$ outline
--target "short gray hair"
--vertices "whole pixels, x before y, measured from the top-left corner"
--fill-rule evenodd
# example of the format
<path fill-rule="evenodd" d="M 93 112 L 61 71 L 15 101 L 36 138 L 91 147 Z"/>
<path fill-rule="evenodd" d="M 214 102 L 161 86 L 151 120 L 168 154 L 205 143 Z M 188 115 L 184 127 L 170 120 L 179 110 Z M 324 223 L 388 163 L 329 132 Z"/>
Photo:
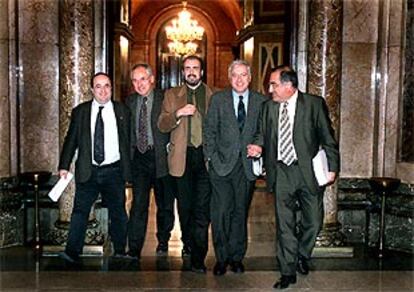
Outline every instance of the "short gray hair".
<path fill-rule="evenodd" d="M 145 69 L 148 75 L 148 76 L 152 76 L 153 74 L 153 73 L 152 69 L 150 65 L 145 63 L 140 63 L 136 64 L 132 67 L 131 72 L 131 80 L 132 78 L 132 74 L 134 70 L 141 67 Z"/>
<path fill-rule="evenodd" d="M 235 60 L 229 65 L 228 70 L 228 77 L 231 77 L 232 72 L 235 66 L 238 65 L 243 65 L 247 67 L 248 73 L 250 77 L 251 75 L 251 69 L 250 65 L 247 61 L 239 59 Z"/>

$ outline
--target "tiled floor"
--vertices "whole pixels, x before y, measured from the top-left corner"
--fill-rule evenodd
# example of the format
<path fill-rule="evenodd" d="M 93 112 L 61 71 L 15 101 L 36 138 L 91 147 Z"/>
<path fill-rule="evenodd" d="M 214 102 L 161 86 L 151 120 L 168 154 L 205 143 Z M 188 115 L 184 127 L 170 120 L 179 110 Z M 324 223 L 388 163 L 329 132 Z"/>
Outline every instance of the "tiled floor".
<path fill-rule="evenodd" d="M 83 257 L 81 266 L 67 266 L 58 257 L 46 257 L 36 258 L 28 247 L 13 247 L 0 250 L 0 291 L 182 291 L 271 291 L 275 280 L 280 276 L 275 263 L 273 201 L 272 197 L 262 192 L 255 192 L 249 219 L 249 249 L 245 260 L 246 272 L 240 276 L 229 272 L 221 277 L 212 276 L 211 270 L 215 262 L 213 248 L 210 248 L 206 263 L 209 270 L 206 275 L 195 274 L 189 271 L 188 263 L 180 258 L 181 248 L 179 226 L 175 227 L 170 244 L 168 257 L 155 257 L 156 240 L 154 233 L 154 216 L 150 215 L 150 220 L 147 239 L 140 263 L 113 259 L 107 256 L 99 257 Z M 356 246 L 351 257 L 324 258 L 316 258 L 312 260 L 311 272 L 307 277 L 299 276 L 297 284 L 290 286 L 290 291 L 414 291 L 413 255 L 389 251 L 381 261 L 377 258 L 374 251 L 361 246 Z M 152 215 L 155 207 L 151 206 Z"/>

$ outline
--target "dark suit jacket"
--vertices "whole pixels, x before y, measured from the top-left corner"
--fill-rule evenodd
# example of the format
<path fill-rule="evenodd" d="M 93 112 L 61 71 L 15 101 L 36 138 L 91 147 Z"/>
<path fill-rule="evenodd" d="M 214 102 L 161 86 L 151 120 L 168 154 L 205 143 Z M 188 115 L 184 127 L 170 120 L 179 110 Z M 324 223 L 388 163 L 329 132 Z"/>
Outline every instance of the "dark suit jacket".
<path fill-rule="evenodd" d="M 317 153 L 320 146 L 326 151 L 330 171 L 339 173 L 339 154 L 338 145 L 334 137 L 334 133 L 329 116 L 327 105 L 322 97 L 315 96 L 298 92 L 298 97 L 296 109 L 293 133 L 293 140 L 298 159 L 298 163 L 306 184 L 310 191 L 315 194 L 322 192 L 325 189 L 318 186 L 312 167 L 312 159 Z M 276 179 L 276 168 L 278 148 L 278 131 L 279 109 L 280 104 L 269 99 L 263 106 L 259 120 L 258 130 L 255 136 L 254 143 L 263 147 L 264 155 L 264 163 L 267 175 L 267 184 L 269 191 L 274 191 Z"/>
<path fill-rule="evenodd" d="M 236 113 L 235 115 L 231 88 L 217 93 L 213 95 L 207 115 L 204 121 L 203 136 L 203 148 L 205 156 L 219 176 L 226 176 L 232 171 L 241 152 L 242 161 L 245 173 L 249 181 L 257 179 L 252 170 L 252 159 L 247 157 L 247 145 L 252 143 L 253 137 L 257 128 L 257 123 L 262 103 L 268 98 L 254 91 L 249 91 L 249 96 L 248 109 L 243 130 L 240 134 Z"/>
<path fill-rule="evenodd" d="M 75 151 L 78 150 L 78 157 L 75 166 L 75 178 L 77 182 L 85 182 L 90 178 L 92 170 L 92 159 L 91 114 L 92 100 L 79 105 L 73 109 L 71 116 L 71 121 L 62 149 L 59 165 L 59 169 L 69 170 Z M 131 179 L 131 174 L 129 153 L 130 147 L 130 113 L 128 108 L 124 105 L 112 100 L 116 118 L 118 133 L 120 156 L 120 161 L 123 178 L 127 181 Z"/>
<path fill-rule="evenodd" d="M 164 92 L 158 89 L 154 89 L 154 99 L 152 107 L 151 116 L 151 127 L 153 135 L 154 143 L 154 147 L 156 162 L 156 176 L 159 178 L 168 175 L 167 156 L 166 145 L 168 144 L 170 136 L 169 133 L 161 133 L 157 126 L 158 118 L 160 114 L 164 97 Z M 136 131 L 137 123 L 137 118 L 140 108 L 137 108 L 138 98 L 143 98 L 136 93 L 135 93 L 127 97 L 126 101 L 125 101 L 131 112 L 131 157 L 132 159 L 137 143 Z"/>

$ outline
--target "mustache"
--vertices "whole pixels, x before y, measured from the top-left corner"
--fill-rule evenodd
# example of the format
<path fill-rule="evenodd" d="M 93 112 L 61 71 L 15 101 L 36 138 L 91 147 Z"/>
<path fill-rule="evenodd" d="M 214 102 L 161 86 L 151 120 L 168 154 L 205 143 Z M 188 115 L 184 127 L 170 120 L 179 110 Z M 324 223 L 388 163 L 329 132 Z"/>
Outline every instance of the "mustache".
<path fill-rule="evenodd" d="M 194 74 L 190 74 L 186 76 L 188 77 L 192 77 L 196 78 L 198 77 Z"/>

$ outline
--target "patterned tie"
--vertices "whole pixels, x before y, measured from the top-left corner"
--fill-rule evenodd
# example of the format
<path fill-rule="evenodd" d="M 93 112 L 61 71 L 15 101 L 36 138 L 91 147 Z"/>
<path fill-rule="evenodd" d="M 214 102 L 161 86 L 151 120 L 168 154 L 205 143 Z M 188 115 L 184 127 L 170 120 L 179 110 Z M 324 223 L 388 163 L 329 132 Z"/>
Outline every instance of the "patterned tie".
<path fill-rule="evenodd" d="M 281 159 L 283 163 L 290 166 L 295 159 L 294 147 L 292 139 L 292 133 L 289 118 L 287 107 L 288 103 L 284 101 L 281 116 L 279 129 L 280 133 L 280 149 Z"/>
<path fill-rule="evenodd" d="M 148 147 L 148 137 L 147 116 L 147 97 L 143 97 L 143 99 L 141 107 L 139 114 L 138 131 L 138 141 L 137 146 L 138 150 L 142 153 L 145 153 Z"/>
<path fill-rule="evenodd" d="M 238 110 L 238 114 L 237 119 L 239 127 L 240 132 L 242 132 L 244 126 L 246 114 L 245 108 L 243 100 L 243 96 L 239 96 Z"/>
<path fill-rule="evenodd" d="M 99 106 L 99 111 L 97 115 L 95 126 L 94 139 L 94 160 L 99 164 L 100 164 L 104 161 L 105 157 L 104 146 L 104 124 L 102 116 L 102 111 L 104 107 L 105 106 Z"/>

